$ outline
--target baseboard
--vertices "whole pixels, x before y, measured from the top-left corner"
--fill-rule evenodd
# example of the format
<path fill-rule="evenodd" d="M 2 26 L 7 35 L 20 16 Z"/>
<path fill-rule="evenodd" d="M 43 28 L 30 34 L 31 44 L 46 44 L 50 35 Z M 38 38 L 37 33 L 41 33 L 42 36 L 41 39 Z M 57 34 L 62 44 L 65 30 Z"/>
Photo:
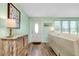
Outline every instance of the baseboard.
<path fill-rule="evenodd" d="M 48 43 L 48 41 L 36 42 L 29 41 L 28 43 Z"/>
<path fill-rule="evenodd" d="M 48 43 L 48 41 L 42 41 L 42 43 Z"/>

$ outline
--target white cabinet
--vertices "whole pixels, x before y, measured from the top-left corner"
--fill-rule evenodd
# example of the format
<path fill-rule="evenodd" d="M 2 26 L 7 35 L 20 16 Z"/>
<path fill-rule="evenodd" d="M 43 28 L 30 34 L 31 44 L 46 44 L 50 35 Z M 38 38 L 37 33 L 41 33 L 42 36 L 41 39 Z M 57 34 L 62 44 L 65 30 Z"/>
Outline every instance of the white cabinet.
<path fill-rule="evenodd" d="M 57 55 L 68 56 L 72 56 L 79 55 L 79 37 L 77 36 L 75 36 L 73 35 L 60 33 L 52 32 L 50 34 L 49 32 L 48 38 L 48 42 L 51 47 Z"/>

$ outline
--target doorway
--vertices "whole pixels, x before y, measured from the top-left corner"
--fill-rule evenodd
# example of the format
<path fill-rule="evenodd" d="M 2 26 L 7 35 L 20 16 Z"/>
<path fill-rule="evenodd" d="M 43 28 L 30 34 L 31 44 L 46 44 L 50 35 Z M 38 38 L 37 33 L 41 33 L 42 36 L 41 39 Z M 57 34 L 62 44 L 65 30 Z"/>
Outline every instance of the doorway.
<path fill-rule="evenodd" d="M 31 29 L 31 34 L 30 34 L 32 38 L 31 37 L 33 43 L 34 42 L 42 42 L 42 25 L 41 20 L 32 20 L 31 24 L 31 28 L 30 31 Z"/>

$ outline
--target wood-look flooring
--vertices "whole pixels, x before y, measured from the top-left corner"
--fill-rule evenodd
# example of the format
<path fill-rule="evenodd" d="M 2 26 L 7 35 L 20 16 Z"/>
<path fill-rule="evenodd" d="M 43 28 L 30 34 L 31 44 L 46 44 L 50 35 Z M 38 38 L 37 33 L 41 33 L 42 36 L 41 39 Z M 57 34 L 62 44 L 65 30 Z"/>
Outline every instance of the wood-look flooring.
<path fill-rule="evenodd" d="M 28 56 L 56 56 L 56 55 L 52 49 L 46 44 L 44 43 L 31 43 L 29 46 L 28 52 L 29 51 L 27 55 Z"/>

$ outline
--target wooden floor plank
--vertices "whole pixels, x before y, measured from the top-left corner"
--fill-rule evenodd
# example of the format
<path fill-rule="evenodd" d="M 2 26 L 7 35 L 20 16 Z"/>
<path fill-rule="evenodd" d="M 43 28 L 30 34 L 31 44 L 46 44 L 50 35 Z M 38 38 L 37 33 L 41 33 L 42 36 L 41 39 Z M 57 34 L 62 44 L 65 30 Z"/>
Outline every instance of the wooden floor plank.
<path fill-rule="evenodd" d="M 29 51 L 27 56 L 56 56 L 56 55 L 47 44 L 41 43 L 36 44 L 38 43 L 31 43 L 29 46 L 29 50 L 27 51 Z"/>

